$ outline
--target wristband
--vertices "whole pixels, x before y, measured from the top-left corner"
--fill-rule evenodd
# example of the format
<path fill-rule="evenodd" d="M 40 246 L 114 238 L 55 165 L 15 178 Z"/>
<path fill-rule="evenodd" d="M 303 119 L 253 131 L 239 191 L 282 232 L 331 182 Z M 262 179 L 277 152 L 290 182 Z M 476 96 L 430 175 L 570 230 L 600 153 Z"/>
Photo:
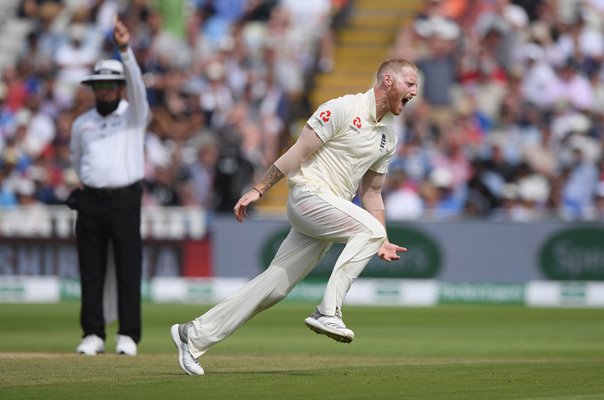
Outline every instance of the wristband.
<path fill-rule="evenodd" d="M 258 192 L 260 196 L 261 198 L 263 194 L 259 189 L 258 189 L 255 187 L 252 188 L 252 189 Z"/>

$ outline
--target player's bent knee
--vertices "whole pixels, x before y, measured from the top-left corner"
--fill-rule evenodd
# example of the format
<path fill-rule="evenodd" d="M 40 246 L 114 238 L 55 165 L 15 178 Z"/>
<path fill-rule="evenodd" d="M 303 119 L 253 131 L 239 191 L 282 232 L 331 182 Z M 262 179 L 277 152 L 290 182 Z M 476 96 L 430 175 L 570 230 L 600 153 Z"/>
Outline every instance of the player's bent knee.
<path fill-rule="evenodd" d="M 270 294 L 269 299 L 274 304 L 282 300 L 289 294 L 289 290 L 282 290 L 276 289 Z"/>
<path fill-rule="evenodd" d="M 275 289 L 265 298 L 261 305 L 261 309 L 265 309 L 269 308 L 273 306 L 282 300 L 289 294 L 289 290 L 285 290 Z"/>

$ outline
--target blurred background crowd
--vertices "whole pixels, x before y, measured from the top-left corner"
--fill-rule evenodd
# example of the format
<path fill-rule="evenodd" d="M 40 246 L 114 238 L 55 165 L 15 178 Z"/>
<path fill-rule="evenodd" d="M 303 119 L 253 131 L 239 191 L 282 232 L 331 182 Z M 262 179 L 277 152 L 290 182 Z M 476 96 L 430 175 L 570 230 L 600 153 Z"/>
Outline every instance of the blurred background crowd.
<path fill-rule="evenodd" d="M 3 4 L 4 18 L 20 20 L 19 30 L 1 32 L 2 40 L 17 42 L 14 58 L 2 57 L 0 92 L 0 210 L 23 205 L 60 205 L 78 183 L 69 161 L 70 126 L 76 116 L 93 106 L 93 93 L 79 83 L 99 58 L 119 57 L 110 39 L 114 14 L 119 14 L 132 32 L 132 46 L 143 72 L 153 116 L 146 137 L 145 207 L 200 206 L 211 213 L 230 213 L 238 198 L 293 141 L 315 106 L 308 96 L 317 77 L 335 70 L 338 30 L 355 11 L 355 0 L 8 0 Z M 420 94 L 397 121 L 398 154 L 392 162 L 384 195 L 387 215 L 392 220 L 481 218 L 495 220 L 530 221 L 551 217 L 569 220 L 604 220 L 604 0 L 422 0 L 412 19 L 400 24 L 389 56 L 411 59 L 421 68 Z"/>

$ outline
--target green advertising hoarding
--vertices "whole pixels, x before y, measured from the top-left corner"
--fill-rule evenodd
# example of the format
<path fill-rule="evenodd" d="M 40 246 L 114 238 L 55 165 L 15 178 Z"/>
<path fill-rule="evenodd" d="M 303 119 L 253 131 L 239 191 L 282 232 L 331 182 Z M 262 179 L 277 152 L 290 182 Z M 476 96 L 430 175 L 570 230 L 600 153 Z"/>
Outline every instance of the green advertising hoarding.
<path fill-rule="evenodd" d="M 388 236 L 390 241 L 407 247 L 409 251 L 403 254 L 399 260 L 391 262 L 386 262 L 376 257 L 371 259 L 361 276 L 365 278 L 404 278 L 429 279 L 437 277 L 442 265 L 442 253 L 437 241 L 421 230 L 409 227 L 393 227 L 388 229 Z M 307 279 L 328 279 L 344 246 L 336 243 L 319 262 L 315 268 L 309 275 Z M 289 229 L 282 229 L 269 237 L 262 246 L 259 263 L 265 268 L 269 265 L 282 242 L 288 234 Z"/>
<path fill-rule="evenodd" d="M 561 230 L 553 234 L 544 242 L 539 254 L 539 262 L 541 270 L 546 277 L 553 280 L 598 281 L 604 280 L 604 228 L 599 226 L 580 227 Z"/>

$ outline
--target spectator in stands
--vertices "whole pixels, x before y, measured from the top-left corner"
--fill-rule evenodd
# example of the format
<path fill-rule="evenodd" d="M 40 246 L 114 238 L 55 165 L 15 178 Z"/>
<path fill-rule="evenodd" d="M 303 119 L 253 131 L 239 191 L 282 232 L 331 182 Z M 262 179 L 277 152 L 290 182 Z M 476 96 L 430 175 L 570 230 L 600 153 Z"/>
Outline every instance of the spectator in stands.
<path fill-rule="evenodd" d="M 204 85 L 200 99 L 200 107 L 206 118 L 210 127 L 215 129 L 221 126 L 225 121 L 227 115 L 234 104 L 233 94 L 226 80 L 224 64 L 220 61 L 216 60 L 207 65 L 205 73 L 206 73 Z"/>
<path fill-rule="evenodd" d="M 491 8 L 486 8 L 478 17 L 475 24 L 476 34 L 483 37 L 485 41 L 485 49 L 492 53 L 493 57 L 497 64 L 503 66 L 505 70 L 510 70 L 518 58 L 518 53 L 519 45 L 522 41 L 529 22 L 527 13 L 523 8 L 509 0 L 494 0 L 491 4 Z"/>
<path fill-rule="evenodd" d="M 191 50 L 187 45 L 183 38 L 172 31 L 164 27 L 164 17 L 158 9 L 151 8 L 148 13 L 146 22 L 149 28 L 150 50 L 167 64 L 173 67 L 184 68 L 190 67 L 191 63 Z"/>
<path fill-rule="evenodd" d="M 11 208 L 17 205 L 18 203 L 14 188 L 12 187 L 11 182 L 9 178 L 11 170 L 11 166 L 0 160 L 0 209 Z"/>
<path fill-rule="evenodd" d="M 420 195 L 416 184 L 408 179 L 404 170 L 398 169 L 391 169 L 388 174 L 387 189 L 384 195 L 384 207 L 388 220 L 396 221 L 407 220 L 416 220 L 422 217 L 424 210 L 424 205 Z"/>
<path fill-rule="evenodd" d="M 216 164 L 216 168 L 214 178 L 214 185 L 216 200 L 216 212 L 221 213 L 230 213 L 238 198 L 249 189 L 255 176 L 255 170 L 254 166 L 245 156 L 242 152 L 239 137 L 230 136 L 221 140 L 220 152 Z"/>
<path fill-rule="evenodd" d="M 604 180 L 600 180 L 597 185 L 596 190 L 594 202 L 595 209 L 593 219 L 600 221 L 604 221 Z"/>
<path fill-rule="evenodd" d="M 26 177 L 21 177 L 16 182 L 16 191 L 18 203 L 20 207 L 17 214 L 14 215 L 18 218 L 15 222 L 18 226 L 19 235 L 38 237 L 36 236 L 48 237 L 51 231 L 50 221 L 42 206 L 42 203 L 37 199 L 36 187 L 35 183 L 30 179 Z"/>
<path fill-rule="evenodd" d="M 406 181 L 408 180 L 417 186 L 427 177 L 432 167 L 430 157 L 430 152 L 423 147 L 419 136 L 411 136 L 398 146 L 397 153 L 391 163 L 391 167 L 394 171 L 399 170 L 404 172 Z M 415 135 L 414 131 L 411 135 Z"/>
<path fill-rule="evenodd" d="M 494 133 L 490 139 L 489 151 L 488 153 L 482 162 L 483 173 L 482 177 L 493 194 L 501 195 L 505 185 L 511 182 L 515 179 L 517 172 L 515 164 L 510 162 L 506 157 L 504 147 L 505 139 L 502 134 Z"/>
<path fill-rule="evenodd" d="M 499 207 L 501 190 L 496 194 L 491 188 L 488 181 L 488 173 L 485 169 L 484 162 L 478 158 L 472 162 L 472 175 L 468 181 L 467 186 L 463 213 L 467 216 L 474 217 L 488 217 L 493 211 Z"/>
<path fill-rule="evenodd" d="M 16 113 L 14 117 L 14 134 L 6 139 L 4 154 L 4 162 L 14 166 L 17 171 L 21 174 L 25 174 L 27 169 L 33 162 L 31 154 L 27 150 L 26 141 L 28 128 L 32 117 L 32 112 L 24 108 Z"/>
<path fill-rule="evenodd" d="M 566 31 L 562 32 L 555 44 L 555 53 L 560 60 L 573 60 L 580 71 L 584 73 L 590 72 L 597 60 L 601 60 L 604 56 L 604 37 L 600 31 L 586 23 L 584 16 L 579 12 L 570 23 Z"/>
<path fill-rule="evenodd" d="M 562 199 L 563 215 L 571 219 L 588 219 L 590 211 L 592 210 L 598 182 L 598 171 L 595 165 L 590 161 L 580 143 L 573 143 L 573 151 L 572 164 L 569 165 L 569 176 L 562 189 Z"/>
<path fill-rule="evenodd" d="M 211 211 L 215 209 L 215 184 L 216 164 L 219 158 L 219 146 L 216 137 L 210 133 L 205 133 L 197 138 L 197 144 L 198 146 L 196 159 L 188 167 L 188 173 L 190 174 L 198 204 L 206 210 Z"/>
<path fill-rule="evenodd" d="M 175 186 L 177 182 L 175 177 L 176 172 L 173 166 L 167 166 L 157 165 L 153 175 L 153 180 L 145 182 L 145 204 L 148 206 L 182 206 L 182 200 Z"/>
<path fill-rule="evenodd" d="M 522 94 L 527 102 L 531 102 L 541 108 L 545 108 L 551 103 L 544 94 L 547 88 L 553 84 L 556 80 L 556 74 L 551 65 L 547 62 L 545 53 L 542 47 L 535 43 L 530 43 L 525 45 L 522 49 L 525 73 L 522 79 Z"/>
<path fill-rule="evenodd" d="M 86 75 L 99 57 L 98 46 L 93 42 L 86 41 L 87 27 L 82 24 L 75 24 L 70 26 L 68 34 L 69 38 L 67 42 L 59 46 L 54 57 L 54 61 L 58 68 L 58 74 L 55 89 L 55 93 L 58 101 L 62 104 L 69 105 L 73 102 L 74 92 L 79 83 Z"/>
<path fill-rule="evenodd" d="M 440 17 L 433 17 L 429 19 L 417 21 L 414 27 L 417 34 L 421 37 L 427 48 L 426 54 L 416 61 L 417 65 L 424 77 L 422 96 L 431 105 L 431 118 L 441 131 L 445 126 L 451 126 L 451 108 L 453 104 L 452 90 L 457 77 L 458 60 L 456 48 L 460 33 L 459 27 L 453 22 Z"/>
<path fill-rule="evenodd" d="M 317 60 L 323 69 L 331 69 L 329 46 L 320 47 L 335 7 L 355 7 L 355 3 L 344 0 L 280 1 L 247 2 L 242 0 L 153 2 L 145 0 L 123 2 L 115 0 L 94 1 L 89 9 L 65 0 L 23 0 L 18 15 L 34 23 L 16 61 L 3 67 L 0 101 L 0 159 L 6 159 L 12 174 L 27 174 L 42 162 L 26 150 L 33 147 L 20 137 L 34 125 L 43 126 L 42 132 L 66 130 L 58 126 L 89 108 L 92 95 L 77 85 L 70 104 L 65 102 L 60 66 L 53 61 L 59 50 L 78 35 L 78 26 L 85 26 L 83 46 L 106 58 L 117 55 L 109 39 L 112 23 L 107 16 L 120 13 L 133 35 L 132 46 L 143 71 L 150 104 L 164 128 L 157 132 L 159 140 L 149 145 L 146 178 L 151 183 L 158 163 L 158 153 L 166 153 L 168 161 L 179 163 L 179 170 L 196 158 L 190 141 L 203 130 L 217 136 L 224 132 L 230 108 L 244 108 L 248 127 L 242 152 L 260 172 L 290 140 L 290 124 L 303 113 Z M 419 186 L 430 178 L 421 158 L 440 157 L 444 149 L 437 147 L 438 139 L 455 125 L 446 122 L 435 126 L 434 121 L 453 120 L 453 105 L 463 105 L 462 99 L 470 99 L 486 118 L 480 125 L 485 142 L 480 154 L 488 165 L 491 134 L 503 132 L 503 157 L 515 166 L 524 161 L 551 182 L 561 181 L 570 149 L 565 139 L 578 109 L 591 126 L 588 135 L 601 139 L 604 131 L 602 69 L 604 15 L 600 0 L 577 2 L 553 0 L 502 0 L 483 2 L 460 0 L 427 0 L 410 27 L 404 23 L 392 49 L 394 55 L 415 60 L 425 70 L 425 100 L 417 102 L 403 126 L 403 136 L 414 137 L 411 152 L 401 139 L 401 161 L 409 179 Z M 16 112 L 28 107 L 27 98 L 41 88 L 41 112 L 52 119 L 41 124 L 24 123 L 24 113 L 16 120 Z M 180 139 L 173 138 L 186 123 L 177 115 L 184 110 L 194 116 L 201 107 L 207 118 Z M 63 139 L 45 142 L 54 157 L 62 153 Z M 173 185 L 186 196 L 187 179 L 175 173 Z M 474 136 L 470 124 L 456 127 L 461 137 Z M 183 160 L 172 160 L 176 141 L 181 141 Z M 450 64 L 435 56 L 441 43 L 448 43 L 444 52 Z M 52 178 L 59 194 L 65 191 L 65 182 Z M 564 69 L 566 59 L 574 59 L 574 65 Z M 469 161 L 475 157 L 474 151 L 462 155 Z M 443 98 L 448 107 L 444 114 L 440 102 Z M 63 175 L 70 175 L 69 166 L 63 166 Z M 15 196 L 13 184 L 5 186 Z M 97 34 L 97 42 L 85 39 Z M 209 76 L 221 76 L 214 82 Z M 510 182 L 517 180 L 514 171 Z"/>
<path fill-rule="evenodd" d="M 543 94 L 543 98 L 547 99 L 546 105 L 552 107 L 559 103 L 567 103 L 576 110 L 587 111 L 593 109 L 593 90 L 587 78 L 581 74 L 576 60 L 572 58 L 565 60 L 564 64 L 557 68 L 557 78 L 550 82 Z"/>
<path fill-rule="evenodd" d="M 424 205 L 424 212 L 423 216 L 433 220 L 452 220 L 460 217 L 462 213 L 466 199 L 466 191 L 465 182 L 463 187 L 455 188 L 455 178 L 452 172 L 446 167 L 436 167 L 430 174 L 428 180 L 424 181 L 420 190 Z"/>
<path fill-rule="evenodd" d="M 55 121 L 46 113 L 42 109 L 42 103 L 44 95 L 43 88 L 34 88 L 28 92 L 23 110 L 29 111 L 31 115 L 30 119 L 27 125 L 27 131 L 24 140 L 25 151 L 34 159 L 55 139 L 56 129 Z"/>

